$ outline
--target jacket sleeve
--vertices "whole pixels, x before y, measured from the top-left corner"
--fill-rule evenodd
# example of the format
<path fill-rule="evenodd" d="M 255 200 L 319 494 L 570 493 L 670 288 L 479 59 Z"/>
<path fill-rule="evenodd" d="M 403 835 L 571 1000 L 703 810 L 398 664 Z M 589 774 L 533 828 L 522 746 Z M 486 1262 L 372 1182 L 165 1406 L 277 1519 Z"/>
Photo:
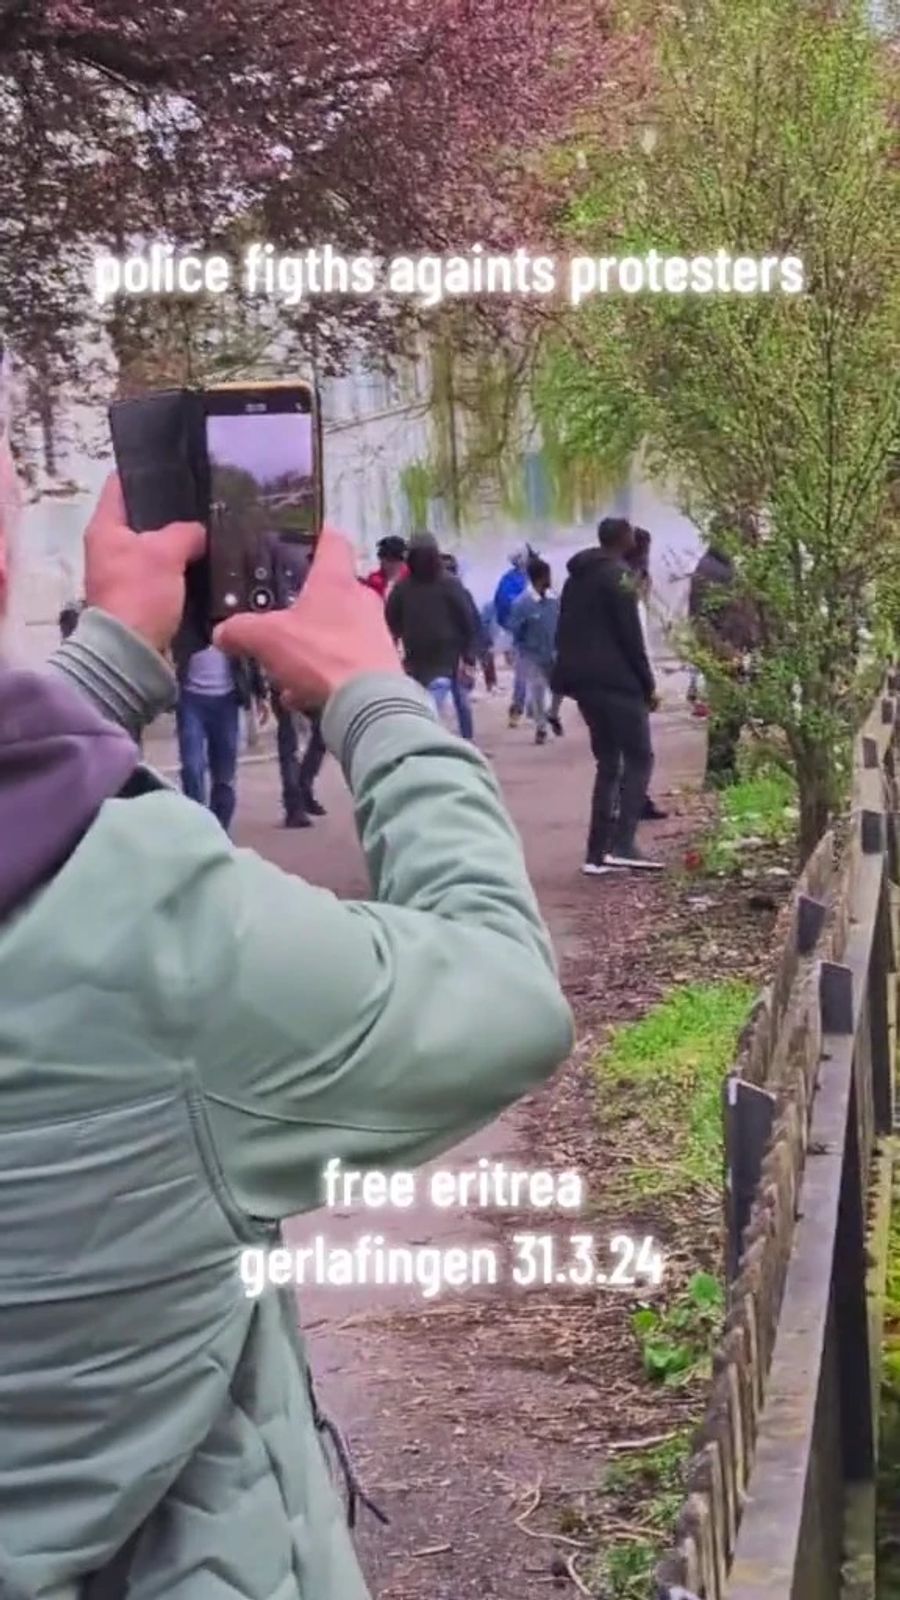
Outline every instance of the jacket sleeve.
<path fill-rule="evenodd" d="M 507 622 L 508 631 L 515 645 L 521 645 L 523 633 L 528 620 L 527 594 L 518 598 L 513 604 L 510 609 Z"/>
<path fill-rule="evenodd" d="M 106 717 L 124 728 L 137 740 L 157 716 L 175 707 L 178 691 L 178 678 L 164 658 L 123 624 L 103 610 L 90 606 L 83 609 L 73 634 L 49 657 L 48 670 L 62 674 Z"/>
<path fill-rule="evenodd" d="M 203 817 L 210 848 L 199 882 L 185 887 L 194 933 L 185 945 L 186 991 L 193 995 L 191 1048 L 221 1169 L 239 1207 L 254 1217 L 276 1219 L 321 1203 L 321 1170 L 332 1156 L 353 1167 L 413 1166 L 449 1147 L 549 1075 L 571 1049 L 573 1022 L 558 983 L 551 944 L 527 876 L 520 844 L 485 759 L 438 724 L 425 692 L 401 679 L 373 677 L 349 684 L 326 709 L 323 724 L 327 744 L 344 762 L 375 899 L 345 903 L 247 851 L 238 851 Z"/>
<path fill-rule="evenodd" d="M 402 582 L 394 585 L 387 598 L 385 606 L 385 616 L 388 627 L 395 641 L 399 640 L 402 634 L 403 618 L 403 595 Z"/>
<path fill-rule="evenodd" d="M 473 649 L 478 656 L 483 655 L 489 646 L 487 632 L 484 626 L 480 610 L 469 589 L 463 585 L 463 592 L 469 612 L 472 634 Z"/>
<path fill-rule="evenodd" d="M 627 577 L 624 573 L 620 583 L 613 586 L 611 611 L 612 621 L 623 655 L 640 683 L 646 699 L 650 701 L 656 692 L 655 679 L 648 659 L 637 596 Z"/>
<path fill-rule="evenodd" d="M 494 612 L 498 625 L 502 628 L 506 628 L 510 606 L 506 576 L 505 574 L 497 584 L 493 598 Z"/>
<path fill-rule="evenodd" d="M 457 581 L 453 586 L 454 609 L 461 656 L 466 661 L 473 661 L 477 658 L 480 626 L 476 607 L 472 598 L 462 584 Z"/>
<path fill-rule="evenodd" d="M 721 592 L 716 604 L 715 585 L 711 584 L 701 565 L 691 576 L 688 605 L 688 618 L 700 643 L 706 648 L 714 650 L 716 642 L 715 619 L 717 610 L 721 608 L 722 598 Z"/>
<path fill-rule="evenodd" d="M 638 599 L 638 608 L 642 637 L 646 656 L 652 672 L 653 668 L 650 640 L 650 614 L 648 601 L 641 595 Z"/>

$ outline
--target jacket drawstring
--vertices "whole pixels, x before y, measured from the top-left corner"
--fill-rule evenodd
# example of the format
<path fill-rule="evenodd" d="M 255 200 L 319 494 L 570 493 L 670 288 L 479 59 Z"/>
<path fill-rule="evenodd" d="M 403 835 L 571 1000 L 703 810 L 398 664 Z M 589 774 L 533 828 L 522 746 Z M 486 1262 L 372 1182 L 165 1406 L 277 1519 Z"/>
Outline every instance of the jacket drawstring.
<path fill-rule="evenodd" d="M 305 1371 L 314 1425 L 318 1433 L 327 1435 L 333 1446 L 343 1475 L 347 1497 L 346 1504 L 347 1525 L 351 1529 L 355 1528 L 357 1517 L 357 1503 L 362 1504 L 382 1525 L 389 1526 L 390 1519 L 363 1490 L 356 1475 L 346 1442 L 336 1424 L 321 1411 L 315 1391 L 311 1369 L 307 1363 Z"/>

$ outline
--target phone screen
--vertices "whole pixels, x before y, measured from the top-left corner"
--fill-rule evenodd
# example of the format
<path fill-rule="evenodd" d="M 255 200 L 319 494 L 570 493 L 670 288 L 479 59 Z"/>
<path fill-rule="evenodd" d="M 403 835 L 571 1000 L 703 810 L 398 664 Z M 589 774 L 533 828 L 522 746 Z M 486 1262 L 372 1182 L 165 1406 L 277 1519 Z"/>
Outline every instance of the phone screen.
<path fill-rule="evenodd" d="M 210 491 L 209 530 L 210 585 L 214 616 L 223 617 L 240 610 L 266 610 L 284 602 L 275 589 L 275 548 L 307 543 L 317 535 L 320 519 L 320 489 L 317 430 L 313 391 L 305 386 L 206 392 L 206 438 Z"/>

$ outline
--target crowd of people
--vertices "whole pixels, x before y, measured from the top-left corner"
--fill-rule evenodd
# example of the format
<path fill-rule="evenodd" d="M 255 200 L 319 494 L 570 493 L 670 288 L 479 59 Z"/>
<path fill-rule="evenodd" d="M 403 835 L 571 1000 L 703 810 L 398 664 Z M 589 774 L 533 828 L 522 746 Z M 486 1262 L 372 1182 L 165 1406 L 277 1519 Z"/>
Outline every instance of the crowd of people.
<path fill-rule="evenodd" d="M 439 713 L 452 700 L 461 737 L 474 737 L 470 694 L 479 662 L 489 691 L 496 682 L 495 650 L 499 631 L 506 636 L 513 675 L 508 726 L 518 728 L 526 714 L 532 721 L 537 745 L 563 735 L 562 701 L 572 699 L 587 724 L 597 767 L 584 869 L 591 876 L 619 870 L 659 870 L 662 865 L 641 851 L 636 836 L 640 820 L 666 816 L 648 794 L 653 762 L 649 715 L 657 700 L 649 655 L 650 534 L 622 519 L 603 519 L 597 545 L 571 558 L 561 595 L 556 595 L 550 564 L 530 546 L 514 552 L 485 613 L 461 582 L 454 557 L 442 555 L 434 538 L 420 534 L 404 548 L 394 539 L 380 548 L 381 566 L 367 581 L 385 597 L 387 624 L 401 651 L 407 672 L 428 690 Z"/>
<path fill-rule="evenodd" d="M 451 701 L 461 737 L 474 738 L 471 692 L 479 665 L 489 694 L 497 687 L 496 657 L 499 639 L 505 639 L 513 676 L 507 723 L 514 730 L 529 716 L 538 746 L 563 735 L 562 701 L 573 700 L 588 729 L 596 768 L 583 870 L 590 877 L 625 870 L 660 871 L 662 864 L 644 852 L 638 841 L 639 823 L 667 817 L 649 792 L 654 763 L 650 716 L 659 703 L 650 649 L 651 533 L 622 518 L 603 518 L 598 527 L 598 543 L 571 558 L 561 593 L 556 595 L 550 564 L 529 545 L 514 551 L 489 603 L 480 610 L 460 579 L 456 558 L 441 551 L 431 536 L 385 539 L 379 547 L 379 567 L 365 581 L 384 598 L 389 628 L 401 651 L 407 672 L 427 689 L 439 713 Z M 700 560 L 691 580 L 689 614 L 699 640 L 738 679 L 746 653 L 757 644 L 752 608 L 734 598 L 733 564 L 717 547 L 715 541 Z M 737 703 L 719 708 L 710 725 L 708 777 L 715 784 L 732 781 L 743 718 Z"/>
<path fill-rule="evenodd" d="M 649 625 L 651 534 L 621 518 L 606 518 L 599 524 L 597 544 L 572 556 L 560 594 L 555 591 L 550 563 L 529 544 L 513 552 L 489 602 L 480 608 L 461 577 L 457 558 L 429 534 L 384 537 L 377 546 L 377 566 L 359 581 L 378 596 L 406 672 L 426 690 L 439 717 L 452 716 L 460 738 L 475 740 L 473 694 L 480 671 L 488 695 L 498 689 L 497 655 L 506 654 L 512 678 L 507 724 L 514 730 L 529 718 L 538 746 L 563 736 L 562 703 L 571 699 L 587 726 L 596 767 L 583 869 L 590 877 L 625 870 L 659 871 L 662 864 L 644 852 L 638 841 L 639 823 L 666 817 L 649 792 L 654 760 L 650 716 L 657 704 Z M 176 721 L 182 789 L 187 796 L 208 805 L 227 833 L 234 817 L 241 717 L 254 715 L 259 725 L 274 718 L 284 826 L 305 829 L 326 813 L 314 790 L 326 752 L 318 714 L 301 714 L 252 657 L 227 657 L 216 644 L 195 639 L 184 624 L 172 642 L 170 656 L 178 686 Z M 753 617 L 729 595 L 732 566 L 713 542 L 692 577 L 689 612 L 700 640 L 731 671 L 755 642 Z M 291 608 L 307 583 L 313 554 L 313 536 L 289 533 L 268 535 L 267 552 L 277 611 Z M 732 780 L 742 723 L 739 710 L 724 708 L 710 726 L 708 774 L 715 784 Z M 79 608 L 71 604 L 59 616 L 62 639 L 77 627 Z"/>

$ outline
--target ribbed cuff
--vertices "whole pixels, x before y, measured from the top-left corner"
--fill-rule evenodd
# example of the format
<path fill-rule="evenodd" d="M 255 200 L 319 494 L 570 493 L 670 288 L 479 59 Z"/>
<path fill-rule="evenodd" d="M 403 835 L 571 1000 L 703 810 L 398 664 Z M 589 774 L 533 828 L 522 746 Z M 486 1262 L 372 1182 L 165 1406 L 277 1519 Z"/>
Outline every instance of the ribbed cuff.
<path fill-rule="evenodd" d="M 372 673 L 353 679 L 334 694 L 325 706 L 322 719 L 322 732 L 327 748 L 339 761 L 348 779 L 352 759 L 361 738 L 375 724 L 386 718 L 411 717 L 440 725 L 431 697 L 423 687 L 407 676 Z"/>
<path fill-rule="evenodd" d="M 172 709 L 177 699 L 177 683 L 174 673 L 154 649 L 117 619 L 99 608 L 90 607 L 83 612 L 73 633 L 51 656 L 49 665 L 64 675 L 86 695 L 103 715 L 127 730 L 135 739 L 161 713 Z"/>

